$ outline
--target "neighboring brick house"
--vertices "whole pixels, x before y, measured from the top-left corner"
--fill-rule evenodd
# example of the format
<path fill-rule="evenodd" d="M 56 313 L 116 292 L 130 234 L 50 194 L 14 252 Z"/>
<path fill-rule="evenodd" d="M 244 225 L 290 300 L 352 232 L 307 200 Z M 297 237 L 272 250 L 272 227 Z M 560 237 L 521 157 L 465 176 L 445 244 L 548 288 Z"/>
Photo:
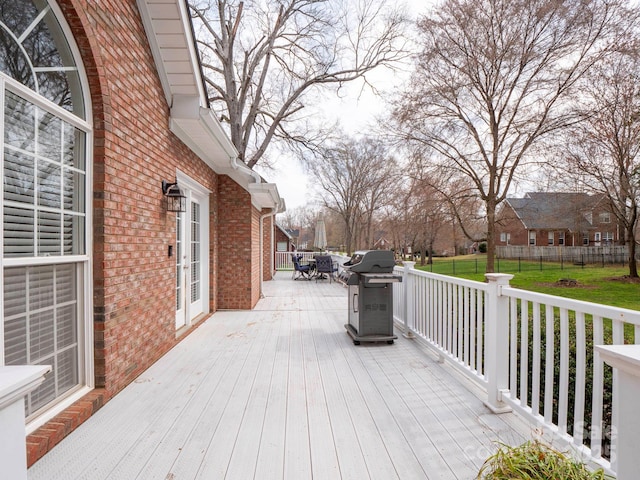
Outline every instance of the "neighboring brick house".
<path fill-rule="evenodd" d="M 590 195 L 583 193 L 534 192 L 526 194 L 523 198 L 507 198 L 497 216 L 496 235 L 496 245 L 531 246 L 598 246 L 619 243 L 619 229 L 605 197 L 601 195 Z"/>
<path fill-rule="evenodd" d="M 296 248 L 293 237 L 288 230 L 282 227 L 276 223 L 274 235 L 276 243 L 276 247 L 275 251 L 279 252 L 283 252 L 294 251 Z"/>
<path fill-rule="evenodd" d="M 0 8 L 0 41 L 5 58 L 0 58 L 1 145 L 3 238 L 0 271 L 0 369 L 5 365 L 52 364 L 53 370 L 42 386 L 26 397 L 29 464 L 33 462 L 176 344 L 189 331 L 218 309 L 251 309 L 259 299 L 262 282 L 271 278 L 273 217 L 284 205 L 275 187 L 237 161 L 237 153 L 208 105 L 185 0 L 10 0 Z M 167 210 L 161 181 L 177 182 L 185 198 L 185 212 L 176 213 Z"/>

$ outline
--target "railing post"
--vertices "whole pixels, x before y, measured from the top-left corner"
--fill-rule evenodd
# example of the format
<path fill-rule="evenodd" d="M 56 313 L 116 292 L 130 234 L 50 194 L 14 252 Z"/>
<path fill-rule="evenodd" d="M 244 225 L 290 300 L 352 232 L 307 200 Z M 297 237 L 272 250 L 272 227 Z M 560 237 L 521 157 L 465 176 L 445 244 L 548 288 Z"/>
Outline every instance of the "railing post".
<path fill-rule="evenodd" d="M 509 286 L 509 282 L 514 276 L 509 274 L 490 273 L 485 275 L 488 282 L 488 289 L 486 303 L 485 332 L 485 373 L 488 383 L 488 396 L 485 405 L 495 413 L 502 413 L 511 411 L 510 407 L 503 402 L 502 397 L 503 392 L 508 390 L 509 372 L 509 305 L 508 298 L 502 296 L 502 286 Z"/>
<path fill-rule="evenodd" d="M 42 383 L 45 374 L 50 371 L 52 367 L 48 366 L 8 366 L 0 367 L 0 462 L 3 478 L 11 479 L 26 480 L 27 476 L 26 436 L 25 423 L 24 396 Z"/>
<path fill-rule="evenodd" d="M 640 398 L 640 345 L 608 345 L 604 346 L 595 346 L 595 350 L 599 353 L 602 360 L 609 364 L 618 372 L 617 379 L 617 387 L 614 374 L 613 418 L 619 421 L 612 425 L 612 444 L 611 461 L 617 480 L 626 480 L 637 479 L 640 468 L 640 457 L 638 453 L 637 446 L 640 441 L 640 411 L 638 407 L 638 398 Z"/>
<path fill-rule="evenodd" d="M 414 295 L 409 293 L 413 293 L 413 276 L 408 273 L 415 268 L 415 261 L 404 261 L 403 281 L 404 285 L 404 331 L 403 336 L 410 339 L 414 338 L 414 334 L 409 328 L 409 318 L 414 322 L 414 310 L 413 305 Z"/>

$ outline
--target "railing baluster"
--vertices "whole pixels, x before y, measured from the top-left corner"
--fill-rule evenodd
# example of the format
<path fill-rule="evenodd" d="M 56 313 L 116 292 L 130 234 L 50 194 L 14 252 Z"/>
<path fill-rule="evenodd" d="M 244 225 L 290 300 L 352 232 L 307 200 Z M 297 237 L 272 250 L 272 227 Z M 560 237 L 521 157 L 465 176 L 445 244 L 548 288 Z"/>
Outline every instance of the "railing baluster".
<path fill-rule="evenodd" d="M 559 390 L 558 423 L 558 427 L 561 434 L 567 434 L 568 397 L 569 367 L 569 321 L 568 310 L 565 308 L 560 308 L 560 367 Z"/>
<path fill-rule="evenodd" d="M 545 423 L 549 424 L 553 424 L 554 378 L 554 351 L 555 333 L 554 329 L 555 317 L 554 307 L 550 304 L 545 304 L 545 326 L 546 340 L 545 345 L 546 349 L 545 360 L 545 380 L 544 403 L 544 415 Z"/>
<path fill-rule="evenodd" d="M 528 406 L 528 391 L 529 357 L 528 352 L 529 348 L 528 341 L 529 325 L 528 318 L 528 302 L 524 300 L 521 300 L 521 314 L 520 343 L 520 402 L 523 407 Z"/>
<path fill-rule="evenodd" d="M 517 383 L 517 375 L 518 365 L 517 361 L 518 343 L 517 329 L 518 327 L 519 318 L 517 314 L 517 299 L 511 296 L 510 301 L 510 363 L 510 379 L 509 384 L 511 396 L 515 399 L 518 398 Z"/>
<path fill-rule="evenodd" d="M 478 323 L 478 319 L 477 316 L 481 310 L 476 308 L 479 300 L 480 292 L 476 289 L 470 289 L 470 332 L 469 343 L 470 359 L 470 365 L 471 369 L 477 371 L 476 364 L 476 358 L 477 352 L 475 347 L 476 343 L 476 331 Z"/>
<path fill-rule="evenodd" d="M 463 362 L 467 365 L 469 365 L 470 359 L 469 351 L 470 349 L 470 335 L 469 310 L 470 288 L 465 286 L 463 290 L 464 294 L 463 306 L 464 314 L 464 324 L 463 328 L 464 332 L 463 341 L 464 350 L 463 355 Z"/>
<path fill-rule="evenodd" d="M 477 337 L 477 345 L 478 347 L 476 360 L 476 364 L 479 374 L 486 378 L 484 355 L 484 350 L 483 346 L 484 338 L 485 323 L 487 319 L 487 297 L 486 292 L 482 291 L 479 294 L 479 299 L 478 312 L 482 315 L 478 322 Z"/>
<path fill-rule="evenodd" d="M 533 302 L 533 338 L 532 347 L 533 351 L 532 376 L 532 393 L 531 404 L 532 414 L 535 416 L 539 415 L 540 411 L 540 373 L 541 367 L 540 363 L 541 353 L 541 344 L 540 321 L 541 317 L 540 312 L 540 304 L 537 302 Z"/>
<path fill-rule="evenodd" d="M 464 288 L 460 285 L 458 285 L 458 300 L 456 303 L 458 312 L 457 316 L 458 318 L 457 323 L 458 321 L 458 344 L 456 350 L 456 355 L 460 360 L 464 361 L 464 344 L 462 340 L 462 335 L 464 335 L 464 303 L 463 294 Z"/>
<path fill-rule="evenodd" d="M 620 345 L 624 344 L 624 326 L 623 322 L 617 319 L 612 319 L 612 343 L 615 345 Z M 619 373 L 618 369 L 614 369 L 613 374 L 613 381 L 612 394 L 613 398 L 618 398 L 620 394 L 619 385 Z M 617 470 L 616 458 L 618 436 L 612 431 L 612 458 L 613 468 Z M 619 425 L 619 414 L 618 410 L 614 408 L 612 414 L 612 419 L 611 423 L 613 427 Z"/>
<path fill-rule="evenodd" d="M 597 459 L 601 458 L 602 452 L 603 422 L 602 423 L 603 406 L 604 384 L 604 364 L 598 351 L 594 351 L 593 366 L 592 395 L 591 430 L 591 454 L 593 458 Z M 594 316 L 592 320 L 593 324 L 593 345 L 601 345 L 604 343 L 603 336 L 603 320 L 601 316 Z"/>
<path fill-rule="evenodd" d="M 585 316 L 583 312 L 575 311 L 575 317 L 576 339 L 576 353 L 575 386 L 574 421 L 573 430 L 574 444 L 582 446 L 584 434 L 584 410 L 586 367 L 586 355 L 585 348 L 586 344 L 585 323 Z"/>
<path fill-rule="evenodd" d="M 446 334 L 446 349 L 448 352 L 452 352 L 453 318 L 452 319 L 453 309 L 453 286 L 451 282 L 447 282 L 447 300 L 446 309 L 447 313 Z"/>
<path fill-rule="evenodd" d="M 439 300 L 438 317 L 437 324 L 438 322 L 438 345 L 445 350 L 446 346 L 444 340 L 444 325 L 446 321 L 445 312 L 445 304 L 446 298 L 444 290 L 444 286 L 445 286 L 442 282 L 438 282 L 438 296 Z"/>
<path fill-rule="evenodd" d="M 428 292 L 427 295 L 427 303 L 428 301 L 427 310 L 427 324 L 426 333 L 427 339 L 433 340 L 434 336 L 433 321 L 433 313 L 434 303 L 432 300 L 434 299 L 433 290 L 433 284 L 434 280 L 430 278 L 427 279 L 426 287 Z"/>

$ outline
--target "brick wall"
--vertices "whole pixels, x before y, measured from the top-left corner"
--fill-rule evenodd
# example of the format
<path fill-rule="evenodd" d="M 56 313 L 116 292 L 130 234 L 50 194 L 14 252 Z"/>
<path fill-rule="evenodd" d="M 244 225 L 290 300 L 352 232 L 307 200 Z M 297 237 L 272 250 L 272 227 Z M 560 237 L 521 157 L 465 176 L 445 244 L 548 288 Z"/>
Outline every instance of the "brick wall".
<path fill-rule="evenodd" d="M 273 238 L 273 249 L 276 249 L 275 237 L 274 239 L 273 215 L 268 215 L 264 218 L 263 233 L 263 281 L 268 281 L 272 279 L 272 258 L 273 260 L 272 240 Z M 269 211 L 263 211 L 263 213 L 269 213 Z"/>
<path fill-rule="evenodd" d="M 167 246 L 175 243 L 175 214 L 164 211 L 161 181 L 174 179 L 177 167 L 213 191 L 216 185 L 215 174 L 168 130 L 169 113 L 135 2 L 110 1 L 96 2 L 74 1 L 77 11 L 82 11 L 88 36 L 96 40 L 91 51 L 82 51 L 88 63 L 100 64 L 101 68 L 91 69 L 88 73 L 91 92 L 99 92 L 99 98 L 94 93 L 96 149 L 94 153 L 94 242 L 96 246 L 94 257 L 94 283 L 96 384 L 112 394 L 124 387 L 175 344 L 175 259 L 167 256 Z M 82 33 L 74 32 L 77 39 Z"/>
<path fill-rule="evenodd" d="M 90 86 L 94 131 L 93 172 L 93 280 L 95 385 L 99 388 L 29 436 L 29 465 L 33 462 L 176 344 L 175 317 L 175 258 L 167 255 L 167 245 L 175 245 L 175 214 L 166 212 L 162 203 L 161 181 L 174 179 L 178 168 L 210 190 L 210 262 L 210 311 L 215 311 L 218 306 L 215 293 L 219 285 L 216 273 L 218 266 L 218 206 L 219 178 L 168 130 L 169 112 L 137 8 L 135 0 L 61 0 L 60 6 L 68 21 L 81 51 Z M 249 195 L 234 183 L 245 218 L 252 219 Z M 243 294 L 248 309 L 254 298 L 251 281 L 247 279 L 247 292 Z M 251 248 L 252 234 L 237 232 L 246 235 L 246 248 Z"/>
<path fill-rule="evenodd" d="M 251 255 L 252 259 L 251 272 L 251 309 L 255 306 L 260 297 L 260 263 L 261 259 L 260 248 L 260 222 L 261 212 L 255 208 L 251 208 L 251 223 L 252 227 L 251 236 Z"/>
<path fill-rule="evenodd" d="M 259 211 L 251 205 L 250 194 L 227 176 L 220 176 L 218 191 L 218 226 L 219 230 L 218 245 L 219 256 L 218 261 L 218 283 L 217 290 L 218 308 L 223 309 L 252 309 L 259 298 Z"/>

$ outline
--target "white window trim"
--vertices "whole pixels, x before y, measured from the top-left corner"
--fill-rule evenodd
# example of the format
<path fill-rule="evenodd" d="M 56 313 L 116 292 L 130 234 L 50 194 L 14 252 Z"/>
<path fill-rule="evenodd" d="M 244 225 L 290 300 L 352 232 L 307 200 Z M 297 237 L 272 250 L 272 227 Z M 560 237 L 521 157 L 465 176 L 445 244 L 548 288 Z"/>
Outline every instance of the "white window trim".
<path fill-rule="evenodd" d="M 80 380 L 78 389 L 41 413 L 37 412 L 29 418 L 26 427 L 26 434 L 31 433 L 95 388 L 94 364 L 93 282 L 92 262 L 93 254 L 93 218 L 93 118 L 90 88 L 81 54 L 74 37 L 57 2 L 48 0 L 48 3 L 59 23 L 74 58 L 82 90 L 85 119 L 79 117 L 43 97 L 0 71 L 0 104 L 4 105 L 4 93 L 7 89 L 25 98 L 44 110 L 51 112 L 70 124 L 86 132 L 85 161 L 85 255 L 78 255 L 52 258 L 46 257 L 25 259 L 21 262 L 17 259 L 3 259 L 0 253 L 0 301 L 3 305 L 4 268 L 11 266 L 26 266 L 40 264 L 74 262 L 82 266 L 83 283 L 80 291 L 83 307 L 78 313 L 83 316 L 84 321 L 80 321 L 78 334 L 84 347 L 83 357 L 79 366 Z M 4 345 L 3 328 L 0 328 L 0 365 L 4 362 Z M 0 183 L 0 212 L 3 212 L 4 202 L 3 184 Z M 4 112 L 0 116 L 0 131 L 4 132 Z M 0 152 L 4 152 L 4 135 L 0 135 Z M 0 229 L 0 244 L 3 244 L 3 229 Z"/>

